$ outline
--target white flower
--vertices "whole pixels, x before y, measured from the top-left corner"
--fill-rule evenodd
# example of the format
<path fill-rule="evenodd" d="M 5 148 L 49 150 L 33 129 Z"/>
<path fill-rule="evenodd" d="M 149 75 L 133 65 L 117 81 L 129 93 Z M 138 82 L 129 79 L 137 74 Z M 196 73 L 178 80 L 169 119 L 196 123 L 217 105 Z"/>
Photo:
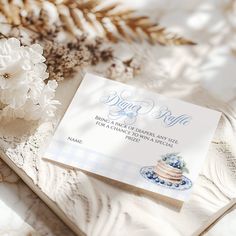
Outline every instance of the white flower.
<path fill-rule="evenodd" d="M 57 86 L 57 81 L 49 81 L 46 85 L 44 80 L 48 78 L 48 74 L 46 71 L 47 67 L 44 63 L 45 59 L 42 55 L 43 49 L 40 45 L 36 44 L 29 46 L 21 46 L 19 40 L 14 38 L 9 39 L 4 39 L 0 40 L 0 115 L 0 119 L 4 117 L 11 118 L 23 118 L 27 120 L 38 120 L 42 118 L 45 119 L 54 115 L 56 109 L 56 105 L 60 103 L 53 99 L 55 94 L 55 90 Z"/>

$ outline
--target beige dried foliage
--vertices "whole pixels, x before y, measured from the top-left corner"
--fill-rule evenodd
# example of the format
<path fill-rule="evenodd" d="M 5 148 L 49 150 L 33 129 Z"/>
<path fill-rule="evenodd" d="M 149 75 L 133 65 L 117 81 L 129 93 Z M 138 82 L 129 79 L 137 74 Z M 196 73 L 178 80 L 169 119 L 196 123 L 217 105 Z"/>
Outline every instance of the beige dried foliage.
<path fill-rule="evenodd" d="M 147 16 L 139 16 L 133 9 L 125 9 L 119 2 L 112 3 L 108 5 L 104 5 L 104 2 L 99 0 L 59 0 L 61 1 L 53 0 L 22 0 L 17 3 L 13 0 L 0 0 L 0 11 L 5 17 L 8 23 L 16 26 L 20 25 L 33 31 L 44 31 L 47 24 L 47 17 L 43 17 L 40 25 L 30 25 L 28 20 L 32 14 L 34 6 L 36 5 L 42 9 L 45 2 L 53 4 L 57 10 L 61 26 L 72 35 L 77 36 L 78 31 L 85 33 L 89 28 L 94 30 L 98 36 L 103 36 L 112 42 L 116 42 L 122 39 L 129 42 L 146 40 L 150 43 L 153 44 L 157 43 L 163 45 L 194 45 L 195 43 L 176 34 L 168 32 L 165 28 L 154 22 Z M 21 14 L 23 10 L 25 14 Z"/>

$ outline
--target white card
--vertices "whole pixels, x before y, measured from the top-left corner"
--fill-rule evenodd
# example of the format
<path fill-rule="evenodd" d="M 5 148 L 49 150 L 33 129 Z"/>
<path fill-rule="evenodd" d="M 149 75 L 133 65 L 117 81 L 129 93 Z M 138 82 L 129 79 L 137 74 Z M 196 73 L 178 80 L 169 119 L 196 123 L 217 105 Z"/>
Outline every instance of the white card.
<path fill-rule="evenodd" d="M 182 201 L 187 199 L 200 170 L 220 117 L 219 112 L 175 99 L 165 97 L 161 95 L 90 74 L 86 74 L 67 111 L 57 129 L 45 155 L 46 158 L 72 166 L 132 185 L 149 191 L 154 192 Z"/>

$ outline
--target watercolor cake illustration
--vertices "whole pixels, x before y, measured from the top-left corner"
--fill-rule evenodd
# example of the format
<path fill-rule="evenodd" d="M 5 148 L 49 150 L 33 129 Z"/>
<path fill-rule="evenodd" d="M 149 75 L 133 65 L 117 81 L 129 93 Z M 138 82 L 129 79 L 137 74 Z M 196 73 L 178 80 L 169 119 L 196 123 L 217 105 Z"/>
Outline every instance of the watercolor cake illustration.
<path fill-rule="evenodd" d="M 184 160 L 179 154 L 180 153 L 167 153 L 169 154 L 162 155 L 160 160 L 157 161 L 157 165 L 155 166 L 149 166 L 141 168 L 140 172 L 143 177 L 156 184 L 159 185 L 173 189 L 182 190 L 189 189 L 192 185 L 192 183 L 190 179 L 183 175 L 185 173 L 189 174 L 189 171 L 186 166 L 186 162 Z"/>

